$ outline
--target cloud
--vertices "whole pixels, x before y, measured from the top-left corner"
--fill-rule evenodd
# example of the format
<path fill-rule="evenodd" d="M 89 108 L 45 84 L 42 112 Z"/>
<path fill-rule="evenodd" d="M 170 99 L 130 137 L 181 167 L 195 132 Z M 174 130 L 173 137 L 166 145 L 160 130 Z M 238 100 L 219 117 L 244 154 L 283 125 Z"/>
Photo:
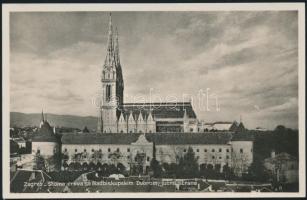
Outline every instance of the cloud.
<path fill-rule="evenodd" d="M 195 109 L 199 118 L 206 121 L 237 120 L 241 114 L 247 127 L 261 127 L 273 128 L 278 124 L 284 124 L 291 127 L 297 128 L 298 72 L 298 28 L 296 11 L 269 11 L 261 12 L 234 11 L 230 12 L 114 12 L 112 21 L 119 29 L 120 52 L 125 88 L 125 102 L 140 96 L 148 98 L 151 93 L 165 100 L 169 97 L 176 97 L 179 101 L 191 95 L 195 103 Z M 10 20 L 11 44 L 10 75 L 11 85 L 11 109 L 15 111 L 30 112 L 38 112 L 43 106 L 51 112 L 62 114 L 97 115 L 97 109 L 92 101 L 100 91 L 100 75 L 106 52 L 108 13 L 102 12 L 83 12 L 59 13 L 13 13 Z M 215 100 L 210 102 L 211 110 L 206 112 L 199 104 L 197 95 L 200 90 L 206 91 L 207 88 L 218 97 L 220 111 L 214 110 Z"/>

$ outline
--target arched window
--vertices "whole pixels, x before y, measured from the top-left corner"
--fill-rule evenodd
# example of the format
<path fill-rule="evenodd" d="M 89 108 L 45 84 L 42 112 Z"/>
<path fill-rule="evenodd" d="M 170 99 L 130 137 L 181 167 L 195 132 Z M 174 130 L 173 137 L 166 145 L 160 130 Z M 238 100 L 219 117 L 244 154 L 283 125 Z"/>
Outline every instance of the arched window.
<path fill-rule="evenodd" d="M 109 102 L 111 98 L 111 85 L 107 85 L 106 88 L 106 101 Z"/>
<path fill-rule="evenodd" d="M 103 79 L 105 79 L 105 71 L 103 71 Z"/>

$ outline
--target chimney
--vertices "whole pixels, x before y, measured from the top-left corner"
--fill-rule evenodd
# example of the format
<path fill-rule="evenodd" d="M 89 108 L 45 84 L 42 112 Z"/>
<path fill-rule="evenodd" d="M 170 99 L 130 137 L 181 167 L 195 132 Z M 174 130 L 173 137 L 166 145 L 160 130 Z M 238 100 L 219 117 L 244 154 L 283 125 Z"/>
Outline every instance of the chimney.
<path fill-rule="evenodd" d="M 271 153 L 271 158 L 275 158 L 275 150 L 272 150 Z"/>

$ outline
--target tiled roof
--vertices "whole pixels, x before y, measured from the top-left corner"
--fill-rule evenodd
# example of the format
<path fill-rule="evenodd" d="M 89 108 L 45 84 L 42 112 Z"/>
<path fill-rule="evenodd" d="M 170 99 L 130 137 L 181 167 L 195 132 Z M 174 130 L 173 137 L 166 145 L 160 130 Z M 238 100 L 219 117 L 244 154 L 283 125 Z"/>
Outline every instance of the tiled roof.
<path fill-rule="evenodd" d="M 160 145 L 164 145 L 162 144 L 169 145 L 177 145 L 184 144 L 182 145 L 189 144 L 226 144 L 230 141 L 231 137 L 231 133 L 220 134 L 222 133 L 154 133 L 150 134 L 147 134 L 146 137 L 149 141 L 155 141 L 155 144 Z"/>
<path fill-rule="evenodd" d="M 246 131 L 242 131 L 244 132 L 236 132 L 231 135 L 233 135 L 232 137 L 232 141 L 252 141 L 254 140 L 254 136 L 248 132 Z"/>
<path fill-rule="evenodd" d="M 52 128 L 48 122 L 46 121 L 45 120 L 41 127 L 37 132 L 32 139 L 33 142 L 57 142 L 57 139 L 54 133 Z"/>
<path fill-rule="evenodd" d="M 98 133 L 100 134 L 92 133 L 63 133 L 62 140 L 62 144 L 129 144 L 136 141 L 139 135 L 140 134 L 133 134 L 127 133 L 129 134 L 117 133 L 108 133 L 104 134 Z"/>
<path fill-rule="evenodd" d="M 129 116 L 130 112 L 132 112 L 134 118 L 136 121 L 141 111 L 143 119 L 146 119 L 151 109 L 152 111 L 152 116 L 155 118 L 183 118 L 184 114 L 184 110 L 186 110 L 186 112 L 189 118 L 196 118 L 196 115 L 190 102 L 185 102 L 169 103 L 164 102 L 160 103 L 127 103 L 123 104 L 123 108 L 122 110 L 124 114 L 126 120 Z"/>
<path fill-rule="evenodd" d="M 154 142 L 158 145 L 178 145 L 183 144 L 181 145 L 190 144 L 227 144 L 232 138 L 233 133 L 229 132 L 216 132 L 212 133 L 145 133 L 146 139 L 150 142 Z M 136 142 L 140 135 L 136 133 L 131 134 L 121 133 L 99 134 L 91 133 L 83 133 L 79 134 L 75 133 L 64 133 L 62 137 L 62 144 L 128 144 L 126 145 Z"/>

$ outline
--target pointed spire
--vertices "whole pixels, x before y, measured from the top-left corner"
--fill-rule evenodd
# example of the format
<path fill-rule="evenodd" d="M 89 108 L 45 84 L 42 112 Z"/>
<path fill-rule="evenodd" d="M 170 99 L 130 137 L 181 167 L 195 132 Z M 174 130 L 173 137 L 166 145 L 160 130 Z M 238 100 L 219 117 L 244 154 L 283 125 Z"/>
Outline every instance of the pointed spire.
<path fill-rule="evenodd" d="M 113 31 L 112 20 L 112 16 L 110 12 L 109 17 L 109 23 L 108 38 L 108 51 L 113 51 L 113 46 L 114 48 L 113 43 Z"/>
<path fill-rule="evenodd" d="M 45 121 L 44 116 L 43 110 L 42 108 L 41 121 L 44 122 Z"/>
<path fill-rule="evenodd" d="M 121 122 L 125 122 L 125 119 L 122 111 L 120 115 L 119 122 L 123 123 Z"/>
<path fill-rule="evenodd" d="M 115 31 L 115 59 L 117 66 L 120 65 L 120 58 L 119 49 L 119 45 L 118 36 L 119 38 L 118 34 L 118 30 L 116 26 Z"/>
<path fill-rule="evenodd" d="M 138 118 L 139 123 L 140 122 L 143 122 L 144 121 L 143 118 L 141 111 L 140 112 Z"/>
<path fill-rule="evenodd" d="M 131 110 L 129 116 L 128 120 L 130 121 L 134 121 L 134 119 L 132 111 Z"/>
<path fill-rule="evenodd" d="M 152 112 L 150 109 L 147 119 L 147 121 L 151 122 L 152 120 L 153 122 Z"/>
<path fill-rule="evenodd" d="M 107 53 L 105 61 L 105 65 L 110 67 L 115 62 L 114 59 L 114 43 L 113 34 L 112 17 L 110 12 L 109 19 L 109 25 L 108 36 L 108 40 Z"/>

